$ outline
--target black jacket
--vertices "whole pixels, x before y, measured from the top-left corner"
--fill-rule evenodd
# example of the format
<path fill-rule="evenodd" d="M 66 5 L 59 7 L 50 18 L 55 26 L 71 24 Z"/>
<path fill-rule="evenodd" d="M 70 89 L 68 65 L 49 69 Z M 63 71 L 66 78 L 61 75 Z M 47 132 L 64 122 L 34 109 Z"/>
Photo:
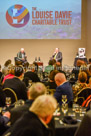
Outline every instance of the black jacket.
<path fill-rule="evenodd" d="M 45 126 L 33 112 L 28 111 L 28 112 L 25 113 L 12 127 L 8 130 L 7 134 L 10 133 L 10 135 L 8 136 L 52 136 L 51 129 L 45 127 Z"/>
<path fill-rule="evenodd" d="M 29 71 L 24 74 L 24 78 L 27 77 L 31 80 L 33 81 L 31 82 L 40 82 L 40 80 L 37 74 L 33 72 Z"/>
<path fill-rule="evenodd" d="M 19 78 L 15 77 L 11 79 L 6 79 L 4 83 L 3 88 L 10 88 L 14 90 L 19 100 L 20 99 L 26 100 L 27 98 L 27 90 L 25 85 Z"/>

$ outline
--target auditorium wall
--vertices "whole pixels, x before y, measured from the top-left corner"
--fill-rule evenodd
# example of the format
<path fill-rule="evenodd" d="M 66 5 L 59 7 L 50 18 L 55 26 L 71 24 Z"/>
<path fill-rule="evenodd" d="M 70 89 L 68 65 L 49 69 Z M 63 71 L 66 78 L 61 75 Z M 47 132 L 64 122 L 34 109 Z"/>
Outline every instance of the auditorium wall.
<path fill-rule="evenodd" d="M 89 47 L 90 49 L 90 42 L 91 38 L 89 37 L 90 40 L 87 42 L 87 5 L 87 0 L 83 0 L 82 9 L 82 36 L 81 40 L 0 40 L 0 63 L 3 65 L 6 59 L 12 59 L 14 62 L 14 58 L 21 47 L 24 47 L 25 51 L 27 55 L 28 60 L 31 64 L 35 59 L 35 57 L 40 57 L 42 61 L 43 61 L 46 66 L 48 62 L 48 61 L 52 55 L 56 47 L 59 47 L 61 52 L 62 52 L 63 56 L 63 65 L 65 64 L 69 65 L 73 65 L 74 59 L 78 50 L 79 47 L 86 47 L 84 48 Z M 87 55 L 88 54 L 87 51 L 90 52 L 88 51 L 90 50 L 86 50 Z M 91 4 L 91 1 L 89 0 L 88 0 L 88 2 L 90 1 Z M 88 43 L 88 45 L 87 47 L 87 43 Z M 89 14 L 91 13 L 90 11 Z"/>

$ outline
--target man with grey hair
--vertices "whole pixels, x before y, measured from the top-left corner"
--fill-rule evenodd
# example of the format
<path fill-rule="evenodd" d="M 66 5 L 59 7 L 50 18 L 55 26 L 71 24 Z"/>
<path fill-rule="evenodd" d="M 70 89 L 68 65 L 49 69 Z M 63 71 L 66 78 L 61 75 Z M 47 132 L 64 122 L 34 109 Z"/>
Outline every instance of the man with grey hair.
<path fill-rule="evenodd" d="M 57 61 L 55 62 L 60 62 L 61 65 L 62 61 L 62 52 L 59 51 L 59 48 L 56 48 L 54 54 L 53 53 L 52 59 L 55 59 Z"/>
<path fill-rule="evenodd" d="M 48 126 L 47 124 L 51 121 L 53 114 L 57 107 L 57 103 L 54 97 L 47 95 L 42 95 L 38 97 L 37 97 L 35 101 L 34 101 L 32 105 L 29 109 L 29 111 L 24 114 L 13 126 L 8 132 L 8 136 L 26 136 L 24 135 L 29 136 L 52 136 L 51 131 Z"/>
<path fill-rule="evenodd" d="M 16 120 L 20 118 L 22 114 L 23 115 L 26 111 L 28 111 L 29 108 L 33 102 L 37 97 L 41 95 L 46 94 L 47 90 L 44 84 L 39 82 L 35 83 L 29 88 L 28 94 L 27 92 L 28 96 L 28 99 L 24 105 L 11 109 L 11 116 L 10 121 L 11 119 L 11 124 L 13 124 L 17 121 Z"/>
<path fill-rule="evenodd" d="M 73 101 L 73 95 L 72 88 L 69 82 L 67 81 L 65 76 L 64 73 L 58 73 L 57 75 L 56 73 L 55 80 L 55 81 L 57 85 L 56 91 L 54 95 L 54 96 L 57 100 L 57 101 L 61 106 L 62 102 L 62 95 L 67 95 L 67 101 L 68 103 L 72 101 Z"/>
<path fill-rule="evenodd" d="M 21 48 L 20 52 L 17 53 L 17 59 L 24 63 L 25 62 L 27 61 L 27 57 L 25 52 L 24 49 L 25 48 Z"/>

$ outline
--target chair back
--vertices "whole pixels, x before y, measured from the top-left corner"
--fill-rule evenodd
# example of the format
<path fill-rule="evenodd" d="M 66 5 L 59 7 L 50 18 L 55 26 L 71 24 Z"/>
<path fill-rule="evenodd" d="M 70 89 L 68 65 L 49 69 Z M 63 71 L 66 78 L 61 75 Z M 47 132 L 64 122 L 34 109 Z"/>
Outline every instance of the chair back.
<path fill-rule="evenodd" d="M 83 89 L 77 93 L 76 98 L 78 100 L 76 100 L 79 105 L 82 105 L 83 101 L 86 100 L 89 95 L 91 95 L 91 88 L 86 87 L 86 88 Z"/>
<path fill-rule="evenodd" d="M 11 97 L 11 104 L 12 104 L 18 100 L 17 96 L 13 89 L 9 88 L 4 88 L 3 91 L 6 97 Z"/>

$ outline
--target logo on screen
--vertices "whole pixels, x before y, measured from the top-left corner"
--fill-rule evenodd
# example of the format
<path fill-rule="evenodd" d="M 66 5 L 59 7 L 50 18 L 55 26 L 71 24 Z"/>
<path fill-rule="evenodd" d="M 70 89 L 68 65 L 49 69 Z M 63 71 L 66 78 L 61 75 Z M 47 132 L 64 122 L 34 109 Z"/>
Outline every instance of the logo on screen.
<path fill-rule="evenodd" d="M 12 6 L 7 10 L 6 15 L 6 19 L 8 23 L 9 24 L 14 27 L 19 28 L 24 26 L 28 23 L 30 15 L 29 14 L 28 8 L 27 10 L 24 6 L 20 5 L 15 5 L 13 6 Z"/>

